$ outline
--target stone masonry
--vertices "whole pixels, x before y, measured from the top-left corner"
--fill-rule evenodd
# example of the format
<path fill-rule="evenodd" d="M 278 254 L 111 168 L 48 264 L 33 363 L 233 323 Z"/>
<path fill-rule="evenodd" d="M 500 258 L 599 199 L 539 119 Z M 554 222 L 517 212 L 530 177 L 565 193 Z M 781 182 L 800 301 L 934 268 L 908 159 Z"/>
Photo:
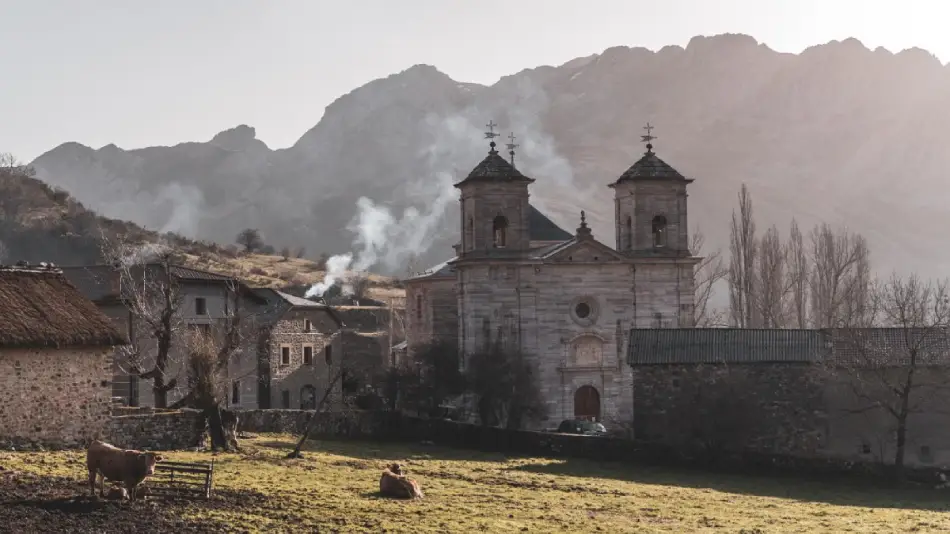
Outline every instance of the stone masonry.
<path fill-rule="evenodd" d="M 809 364 L 754 364 L 662 365 L 636 367 L 635 373 L 635 435 L 638 440 L 657 442 L 680 448 L 700 448 L 717 447 L 726 450 L 753 450 L 765 453 L 810 456 L 820 455 L 827 447 L 827 414 L 824 399 L 824 387 L 821 375 Z"/>
<path fill-rule="evenodd" d="M 260 400 L 267 399 L 269 403 L 259 402 L 261 408 L 299 408 L 308 401 L 301 396 L 313 391 L 315 402 L 319 402 L 327 388 L 329 380 L 334 376 L 344 357 L 341 333 L 338 326 L 324 309 L 295 309 L 288 312 L 262 333 L 261 354 L 259 354 L 260 374 L 267 376 L 261 378 L 260 384 L 267 384 L 269 391 L 262 395 Z M 305 362 L 305 352 L 309 348 L 313 352 L 310 363 Z M 305 331 L 305 320 L 311 322 L 311 331 Z M 282 360 L 285 349 L 289 354 L 289 362 Z M 340 392 L 333 392 L 330 398 L 338 398 Z M 341 388 L 338 381 L 335 388 Z"/>
<path fill-rule="evenodd" d="M 17 445 L 35 444 L 47 446 L 75 446 L 105 436 L 110 418 L 112 363 L 111 348 L 86 349 L 74 348 L 70 349 L 0 349 L 0 441 Z"/>

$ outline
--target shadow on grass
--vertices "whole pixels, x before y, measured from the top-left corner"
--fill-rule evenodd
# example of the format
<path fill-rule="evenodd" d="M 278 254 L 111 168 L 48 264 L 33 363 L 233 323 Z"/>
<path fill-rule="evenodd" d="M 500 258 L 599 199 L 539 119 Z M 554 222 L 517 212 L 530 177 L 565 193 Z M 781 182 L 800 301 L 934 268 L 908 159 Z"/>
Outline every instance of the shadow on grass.
<path fill-rule="evenodd" d="M 730 493 L 825 503 L 834 505 L 879 508 L 893 508 L 935 511 L 950 511 L 950 504 L 945 493 L 930 489 L 910 488 L 899 489 L 886 487 L 866 479 L 854 479 L 842 477 L 818 477 L 810 479 L 799 475 L 770 476 L 757 474 L 740 474 L 688 469 L 638 465 L 615 462 L 599 462 L 581 459 L 560 459 L 547 464 L 530 464 L 510 468 L 509 470 L 548 475 L 614 480 L 642 484 L 670 486 L 685 488 L 709 489 Z"/>
<path fill-rule="evenodd" d="M 517 456 L 463 449 L 417 443 L 365 440 L 324 439 L 309 440 L 303 448 L 303 452 L 320 452 L 357 459 L 379 461 L 385 461 L 405 459 L 424 459 L 454 461 L 502 461 Z M 296 443 L 286 441 L 272 440 L 254 442 L 258 446 L 282 450 L 290 453 Z"/>

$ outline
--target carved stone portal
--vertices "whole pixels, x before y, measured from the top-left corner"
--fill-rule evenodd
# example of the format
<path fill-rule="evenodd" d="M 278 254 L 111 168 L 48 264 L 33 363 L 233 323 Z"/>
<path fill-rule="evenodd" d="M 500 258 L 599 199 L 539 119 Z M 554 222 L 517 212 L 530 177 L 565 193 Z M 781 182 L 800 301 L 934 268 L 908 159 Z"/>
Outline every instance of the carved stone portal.
<path fill-rule="evenodd" d="M 602 365 L 603 359 L 603 343 L 599 338 L 592 336 L 585 336 L 575 340 L 572 345 L 573 365 L 578 366 L 598 366 Z"/>

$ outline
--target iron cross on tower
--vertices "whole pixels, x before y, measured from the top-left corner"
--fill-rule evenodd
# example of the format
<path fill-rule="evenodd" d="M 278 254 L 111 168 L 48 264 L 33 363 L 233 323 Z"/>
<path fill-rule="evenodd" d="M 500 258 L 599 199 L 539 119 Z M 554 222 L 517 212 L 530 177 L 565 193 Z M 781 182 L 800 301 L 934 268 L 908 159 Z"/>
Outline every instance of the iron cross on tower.
<path fill-rule="evenodd" d="M 648 152 L 651 152 L 653 147 L 652 140 L 654 140 L 658 137 L 652 136 L 652 130 L 655 128 L 648 122 L 643 129 L 647 131 L 647 134 L 641 136 L 643 142 L 647 143 L 646 146 Z"/>
<path fill-rule="evenodd" d="M 496 137 L 500 136 L 500 134 L 494 132 L 494 128 L 498 125 L 491 120 L 486 126 L 489 130 L 488 132 L 485 132 L 485 138 L 490 140 L 491 153 L 495 151 L 495 147 L 496 145 L 493 139 Z"/>
<path fill-rule="evenodd" d="M 512 131 L 508 136 L 509 142 L 505 145 L 509 152 L 511 165 L 514 166 L 514 159 L 515 153 L 514 149 L 521 145 L 515 144 L 516 135 L 515 137 Z"/>

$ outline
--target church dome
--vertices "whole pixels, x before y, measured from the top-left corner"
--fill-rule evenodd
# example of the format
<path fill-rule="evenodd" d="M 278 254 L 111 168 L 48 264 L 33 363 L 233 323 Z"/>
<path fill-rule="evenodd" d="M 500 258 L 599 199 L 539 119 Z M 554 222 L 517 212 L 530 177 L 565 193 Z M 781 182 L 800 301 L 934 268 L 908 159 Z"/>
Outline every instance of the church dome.
<path fill-rule="evenodd" d="M 645 154 L 624 173 L 620 177 L 613 185 L 628 181 L 653 180 L 686 181 L 692 182 L 660 158 L 649 148 Z"/>
<path fill-rule="evenodd" d="M 530 183 L 535 181 L 525 176 L 501 156 L 498 153 L 494 148 L 494 143 L 491 143 L 492 147 L 488 154 L 469 174 L 467 178 L 455 185 L 457 186 L 473 182 L 504 182 L 508 183 L 519 182 L 525 182 Z"/>

